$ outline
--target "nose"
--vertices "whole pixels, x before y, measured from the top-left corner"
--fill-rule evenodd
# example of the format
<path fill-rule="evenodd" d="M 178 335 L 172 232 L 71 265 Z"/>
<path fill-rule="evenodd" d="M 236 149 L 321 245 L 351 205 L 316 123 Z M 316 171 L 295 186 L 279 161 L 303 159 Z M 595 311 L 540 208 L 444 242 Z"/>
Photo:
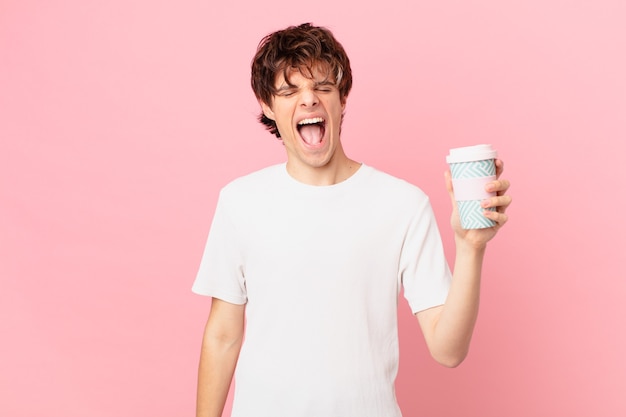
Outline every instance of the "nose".
<path fill-rule="evenodd" d="M 300 99 L 300 104 L 304 107 L 311 107 L 315 106 L 319 103 L 319 99 L 315 91 L 312 89 L 307 88 L 303 90 Z"/>

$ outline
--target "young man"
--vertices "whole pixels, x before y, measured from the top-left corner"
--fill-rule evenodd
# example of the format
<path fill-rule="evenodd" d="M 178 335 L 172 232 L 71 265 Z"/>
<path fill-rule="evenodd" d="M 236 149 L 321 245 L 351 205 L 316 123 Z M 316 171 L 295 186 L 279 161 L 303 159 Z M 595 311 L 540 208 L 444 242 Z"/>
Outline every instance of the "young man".
<path fill-rule="evenodd" d="M 262 40 L 252 64 L 252 87 L 262 109 L 261 122 L 284 143 L 288 161 L 239 178 L 222 189 L 200 268 L 192 290 L 213 298 L 203 340 L 198 381 L 197 417 L 220 417 L 236 367 L 236 388 L 233 417 L 400 417 L 393 387 L 398 366 L 397 301 L 401 287 L 418 321 L 433 358 L 445 366 L 456 367 L 467 354 L 478 310 L 481 266 L 487 243 L 508 219 L 504 213 L 511 200 L 505 193 L 510 183 L 500 178 L 486 186 L 498 196 L 485 201 L 482 206 L 498 208 L 484 213 L 498 224 L 491 229 L 463 230 L 460 226 L 449 175 L 445 180 L 453 202 L 452 226 L 455 234 L 456 254 L 453 277 L 447 265 L 438 231 L 428 198 L 416 187 L 349 158 L 343 151 L 340 136 L 342 119 L 352 81 L 349 61 L 344 50 L 328 30 L 306 24 L 273 33 Z M 497 160 L 498 178 L 503 164 Z"/>

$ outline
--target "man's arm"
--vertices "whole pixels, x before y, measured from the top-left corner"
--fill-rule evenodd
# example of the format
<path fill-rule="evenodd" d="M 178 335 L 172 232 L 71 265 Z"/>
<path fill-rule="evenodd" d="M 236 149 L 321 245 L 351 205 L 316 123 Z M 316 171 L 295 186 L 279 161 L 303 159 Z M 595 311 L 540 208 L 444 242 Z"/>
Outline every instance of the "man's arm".
<path fill-rule="evenodd" d="M 244 317 L 245 305 L 235 305 L 213 297 L 210 314 L 205 329 L 202 345 L 198 375 L 196 417 L 221 417 L 241 347 L 244 331 Z"/>
<path fill-rule="evenodd" d="M 441 364 L 448 367 L 458 366 L 465 358 L 468 352 L 471 339 L 478 312 L 479 302 L 481 267 L 484 250 L 460 249 L 457 244 L 457 253 L 451 287 L 444 305 L 421 311 L 416 314 L 430 352 L 434 359 Z"/>
<path fill-rule="evenodd" d="M 451 223 L 455 233 L 456 253 L 452 283 L 444 305 L 416 313 L 430 352 L 435 360 L 445 366 L 452 367 L 458 366 L 465 358 L 468 352 L 470 343 L 478 313 L 482 264 L 487 243 L 507 221 L 508 217 L 504 213 L 511 202 L 511 197 L 505 194 L 510 185 L 508 181 L 499 179 L 503 169 L 502 161 L 496 160 L 497 180 L 487 184 L 487 191 L 495 191 L 497 195 L 483 202 L 483 208 L 496 207 L 496 212 L 486 211 L 486 216 L 495 221 L 497 226 L 485 229 L 467 230 L 461 229 L 457 206 L 454 198 L 449 171 L 446 175 L 446 183 L 453 205 L 453 210 Z"/>

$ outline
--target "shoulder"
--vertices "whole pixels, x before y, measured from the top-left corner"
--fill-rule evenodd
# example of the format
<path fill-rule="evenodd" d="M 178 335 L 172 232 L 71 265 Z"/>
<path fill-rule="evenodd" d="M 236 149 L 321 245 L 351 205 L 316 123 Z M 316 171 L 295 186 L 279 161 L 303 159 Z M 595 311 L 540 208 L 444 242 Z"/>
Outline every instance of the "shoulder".
<path fill-rule="evenodd" d="M 420 205 L 428 202 L 428 196 L 417 186 L 401 178 L 397 177 L 373 167 L 364 165 L 367 175 L 367 187 L 371 189 L 376 194 L 382 197 L 394 200 L 400 200 L 405 204 L 411 202 Z"/>
<path fill-rule="evenodd" d="M 220 199 L 238 199 L 250 197 L 261 194 L 266 190 L 280 181 L 281 175 L 284 171 L 284 164 L 277 164 L 246 174 L 235 179 L 228 183 L 220 190 Z"/>

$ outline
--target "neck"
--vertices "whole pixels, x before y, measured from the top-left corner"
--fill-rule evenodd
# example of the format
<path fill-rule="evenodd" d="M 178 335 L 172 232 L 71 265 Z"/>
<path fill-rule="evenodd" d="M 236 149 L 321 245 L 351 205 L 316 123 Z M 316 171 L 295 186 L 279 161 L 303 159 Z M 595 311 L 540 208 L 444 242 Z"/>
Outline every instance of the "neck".
<path fill-rule="evenodd" d="M 317 186 L 327 186 L 336 184 L 344 181 L 353 175 L 360 167 L 361 163 L 355 161 L 342 154 L 338 155 L 336 154 L 331 161 L 324 165 L 318 167 L 292 163 L 288 159 L 287 164 L 287 172 L 296 180 L 305 184 Z"/>

